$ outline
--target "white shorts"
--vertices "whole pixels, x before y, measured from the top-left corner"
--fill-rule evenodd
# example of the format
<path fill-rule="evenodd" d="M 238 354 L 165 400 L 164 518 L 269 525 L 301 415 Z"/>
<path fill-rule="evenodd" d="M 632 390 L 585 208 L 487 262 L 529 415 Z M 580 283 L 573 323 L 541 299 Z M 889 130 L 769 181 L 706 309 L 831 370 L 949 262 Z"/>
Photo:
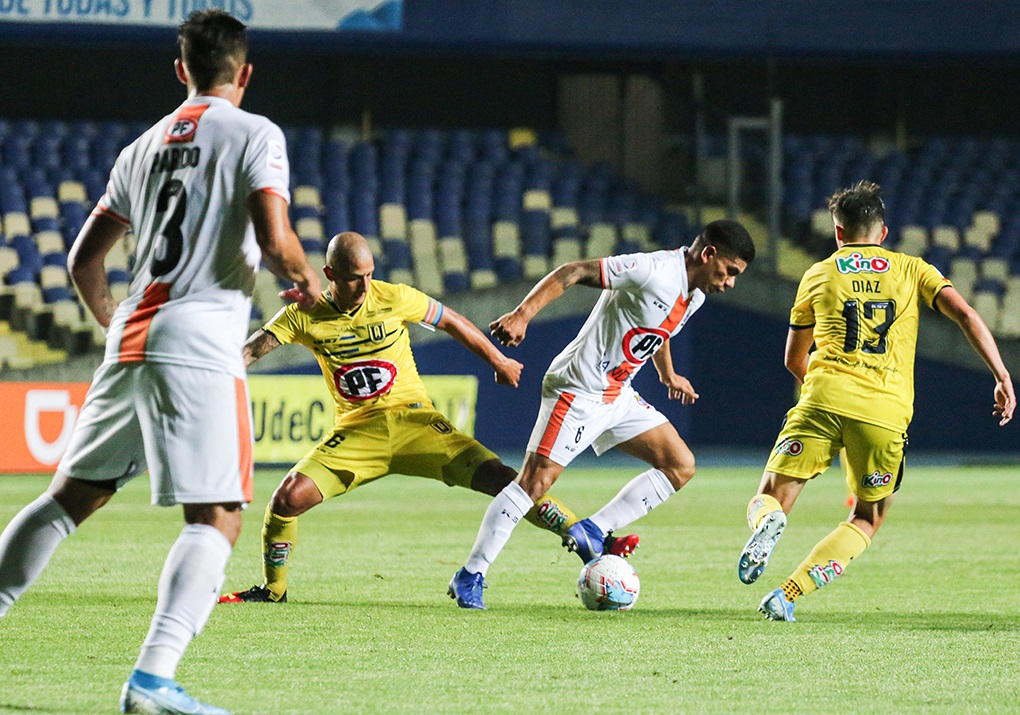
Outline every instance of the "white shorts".
<path fill-rule="evenodd" d="M 164 506 L 183 504 L 249 503 L 252 499 L 253 446 L 251 409 L 245 380 L 226 373 L 175 365 L 140 362 L 104 364 L 99 368 L 87 394 L 68 447 L 57 471 L 82 481 L 115 481 L 117 489 L 134 477 L 149 469 L 153 503 Z"/>
<path fill-rule="evenodd" d="M 552 396 L 543 396 L 539 415 L 528 443 L 528 451 L 547 457 L 561 466 L 567 466 L 572 459 L 591 445 L 596 454 L 600 455 L 615 446 L 667 422 L 667 418 L 628 387 L 623 389 L 617 399 L 610 403 L 566 391 L 556 391 Z"/>

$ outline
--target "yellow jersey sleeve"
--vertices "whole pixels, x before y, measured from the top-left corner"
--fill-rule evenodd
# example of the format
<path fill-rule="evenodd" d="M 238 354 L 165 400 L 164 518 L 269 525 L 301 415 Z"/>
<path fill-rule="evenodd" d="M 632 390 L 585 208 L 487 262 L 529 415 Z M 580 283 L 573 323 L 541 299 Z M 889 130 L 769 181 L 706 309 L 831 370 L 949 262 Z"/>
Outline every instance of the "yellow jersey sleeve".
<path fill-rule="evenodd" d="M 814 307 L 814 299 L 820 276 L 824 278 L 824 274 L 819 270 L 818 263 L 806 272 L 801 281 L 798 290 L 790 315 L 790 327 L 799 329 L 813 327 L 816 322 Z"/>
<path fill-rule="evenodd" d="M 307 314 L 300 310 L 297 304 L 290 304 L 280 309 L 280 311 L 263 326 L 263 330 L 272 334 L 282 344 L 301 344 L 311 347 L 305 338 L 306 334 Z"/>
<path fill-rule="evenodd" d="M 943 276 L 939 270 L 921 259 L 918 260 L 921 266 L 918 283 L 920 296 L 930 308 L 935 309 L 934 301 L 941 290 L 952 285 L 950 280 Z"/>
<path fill-rule="evenodd" d="M 444 306 L 417 289 L 404 284 L 391 284 L 393 293 L 388 299 L 395 309 L 407 323 L 423 323 L 435 327 L 439 322 L 444 311 Z"/>

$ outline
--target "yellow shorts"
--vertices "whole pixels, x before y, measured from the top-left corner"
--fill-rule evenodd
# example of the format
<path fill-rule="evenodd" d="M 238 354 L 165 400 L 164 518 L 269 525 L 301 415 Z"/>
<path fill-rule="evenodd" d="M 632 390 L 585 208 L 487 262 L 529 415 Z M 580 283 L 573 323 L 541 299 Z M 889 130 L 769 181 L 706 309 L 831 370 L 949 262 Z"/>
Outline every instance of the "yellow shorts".
<path fill-rule="evenodd" d="M 295 465 L 293 470 L 311 478 L 325 499 L 340 495 L 375 479 L 394 473 L 436 479 L 450 486 L 470 487 L 472 478 L 479 465 L 499 457 L 476 440 L 456 430 L 442 414 L 428 407 L 410 408 L 380 411 L 361 418 L 338 423 L 330 433 Z"/>
<path fill-rule="evenodd" d="M 796 405 L 787 414 L 785 423 L 766 466 L 767 471 L 799 479 L 811 479 L 827 469 L 841 448 L 846 448 L 845 472 L 848 489 L 862 501 L 873 502 L 889 496 L 899 488 L 903 473 L 906 435 L 892 430 L 808 406 Z"/>

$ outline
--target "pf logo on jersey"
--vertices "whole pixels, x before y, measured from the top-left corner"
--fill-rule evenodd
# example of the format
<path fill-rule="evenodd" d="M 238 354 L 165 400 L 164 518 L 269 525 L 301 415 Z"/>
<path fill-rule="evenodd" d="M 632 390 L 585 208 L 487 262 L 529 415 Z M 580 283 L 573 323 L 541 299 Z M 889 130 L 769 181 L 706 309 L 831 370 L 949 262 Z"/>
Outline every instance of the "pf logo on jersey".
<path fill-rule="evenodd" d="M 193 138 L 198 126 L 198 122 L 193 118 L 185 116 L 179 116 L 170 123 L 166 130 L 166 143 L 181 143 L 190 142 Z"/>
<path fill-rule="evenodd" d="M 333 375 L 336 388 L 348 401 L 357 402 L 372 399 L 384 394 L 390 390 L 398 373 L 397 366 L 389 361 L 372 359 L 356 362 L 345 365 L 336 370 Z"/>
<path fill-rule="evenodd" d="M 653 355 L 670 336 L 665 330 L 658 328 L 635 327 L 630 329 L 624 336 L 622 343 L 622 349 L 627 360 L 632 363 L 640 365 Z"/>

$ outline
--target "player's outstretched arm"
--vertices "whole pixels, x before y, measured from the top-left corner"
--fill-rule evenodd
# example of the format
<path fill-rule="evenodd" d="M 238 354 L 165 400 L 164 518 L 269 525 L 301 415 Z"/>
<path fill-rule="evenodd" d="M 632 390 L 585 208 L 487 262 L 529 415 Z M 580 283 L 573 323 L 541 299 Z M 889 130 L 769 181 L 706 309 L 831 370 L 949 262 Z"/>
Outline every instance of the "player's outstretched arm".
<path fill-rule="evenodd" d="M 564 293 L 567 289 L 576 284 L 586 285 L 591 287 L 602 288 L 600 263 L 598 259 L 567 263 L 558 267 L 539 281 L 520 304 L 512 311 L 489 323 L 490 332 L 505 346 L 515 346 L 524 340 L 527 324 L 540 310 Z"/>
<path fill-rule="evenodd" d="M 948 287 L 940 291 L 935 300 L 937 309 L 955 322 L 964 334 L 973 348 L 988 366 L 996 381 L 994 393 L 995 405 L 992 413 L 1000 419 L 999 425 L 1003 426 L 1011 420 L 1016 406 L 1016 398 L 1010 375 L 1002 360 L 996 343 L 989 329 L 978 313 L 966 301 L 955 288 Z"/>
<path fill-rule="evenodd" d="M 281 344 L 273 334 L 261 329 L 259 329 L 249 337 L 243 347 L 242 354 L 246 368 L 273 350 L 281 345 Z"/>
<path fill-rule="evenodd" d="M 89 216 L 68 253 L 68 268 L 71 279 L 87 308 L 104 329 L 108 328 L 118 304 L 112 296 L 104 263 L 106 256 L 118 240 L 122 239 L 127 232 L 127 227 L 122 223 L 100 213 Z"/>
<path fill-rule="evenodd" d="M 254 228 L 257 241 L 262 251 L 262 263 L 273 273 L 282 279 L 294 282 L 294 289 L 285 291 L 285 295 L 306 308 L 314 304 L 321 296 L 321 282 L 315 269 L 311 267 L 298 238 L 290 226 L 286 202 L 282 197 L 267 191 L 255 191 L 248 197 L 248 209 Z"/>
<path fill-rule="evenodd" d="M 659 376 L 660 382 L 668 388 L 669 399 L 681 399 L 683 405 L 693 404 L 699 397 L 690 382 L 684 377 L 675 372 L 671 355 L 670 344 L 668 340 L 652 355 L 652 361 Z"/>
<path fill-rule="evenodd" d="M 457 313 L 448 306 L 443 305 L 443 313 L 436 327 L 447 333 L 478 356 L 493 368 L 497 383 L 517 387 L 523 366 L 522 364 L 502 354 L 478 328 L 463 316 Z"/>

